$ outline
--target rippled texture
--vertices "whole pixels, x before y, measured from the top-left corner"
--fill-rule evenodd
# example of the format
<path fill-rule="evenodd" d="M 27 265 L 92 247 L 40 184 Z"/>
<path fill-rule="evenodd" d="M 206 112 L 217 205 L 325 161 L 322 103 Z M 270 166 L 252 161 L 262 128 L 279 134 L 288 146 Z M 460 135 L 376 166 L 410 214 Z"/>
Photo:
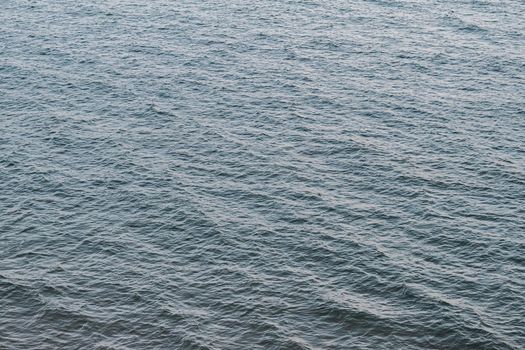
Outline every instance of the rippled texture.
<path fill-rule="evenodd" d="M 69 0 L 1 0 L 0 11 L 0 349 L 522 349 L 525 342 L 525 5 L 524 1 L 325 1 Z"/>

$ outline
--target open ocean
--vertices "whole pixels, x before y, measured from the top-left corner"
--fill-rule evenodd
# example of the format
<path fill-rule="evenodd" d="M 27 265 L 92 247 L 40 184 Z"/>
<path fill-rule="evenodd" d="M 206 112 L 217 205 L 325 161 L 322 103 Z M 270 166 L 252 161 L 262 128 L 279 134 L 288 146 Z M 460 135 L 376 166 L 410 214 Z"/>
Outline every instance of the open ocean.
<path fill-rule="evenodd" d="M 296 350 L 525 349 L 525 2 L 521 0 L 409 0 L 405 1 L 357 0 L 180 0 L 0 0 L 0 350 L 94 349 Z"/>

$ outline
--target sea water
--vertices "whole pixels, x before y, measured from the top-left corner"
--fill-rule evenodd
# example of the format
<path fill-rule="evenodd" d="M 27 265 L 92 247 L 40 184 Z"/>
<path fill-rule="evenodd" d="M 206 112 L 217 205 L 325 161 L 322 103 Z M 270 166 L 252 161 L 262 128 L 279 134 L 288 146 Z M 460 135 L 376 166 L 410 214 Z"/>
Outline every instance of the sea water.
<path fill-rule="evenodd" d="M 1 0 L 0 5 L 0 349 L 524 349 L 525 339 L 525 2 L 517 0 L 455 1 L 195 0 Z"/>

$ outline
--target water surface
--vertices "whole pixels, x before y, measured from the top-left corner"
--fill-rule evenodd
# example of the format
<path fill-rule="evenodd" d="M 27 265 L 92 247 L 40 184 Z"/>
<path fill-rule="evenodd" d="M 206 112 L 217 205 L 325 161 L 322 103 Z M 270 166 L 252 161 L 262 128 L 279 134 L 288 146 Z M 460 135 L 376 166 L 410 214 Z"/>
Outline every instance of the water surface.
<path fill-rule="evenodd" d="M 525 332 L 525 2 L 516 0 L 490 1 L 346 1 L 48 0 L 2 0 L 0 7 L 0 349 L 524 349 Z"/>

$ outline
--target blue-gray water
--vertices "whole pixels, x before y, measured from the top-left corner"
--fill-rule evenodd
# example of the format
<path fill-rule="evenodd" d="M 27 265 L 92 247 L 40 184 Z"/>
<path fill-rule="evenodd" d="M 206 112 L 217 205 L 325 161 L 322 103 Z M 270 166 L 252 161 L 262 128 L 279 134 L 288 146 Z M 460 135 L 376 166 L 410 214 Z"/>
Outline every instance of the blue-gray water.
<path fill-rule="evenodd" d="M 349 1 L 47 0 L 1 0 L 0 5 L 0 349 L 524 349 L 525 332 L 525 2 L 517 0 L 499 1 Z"/>

